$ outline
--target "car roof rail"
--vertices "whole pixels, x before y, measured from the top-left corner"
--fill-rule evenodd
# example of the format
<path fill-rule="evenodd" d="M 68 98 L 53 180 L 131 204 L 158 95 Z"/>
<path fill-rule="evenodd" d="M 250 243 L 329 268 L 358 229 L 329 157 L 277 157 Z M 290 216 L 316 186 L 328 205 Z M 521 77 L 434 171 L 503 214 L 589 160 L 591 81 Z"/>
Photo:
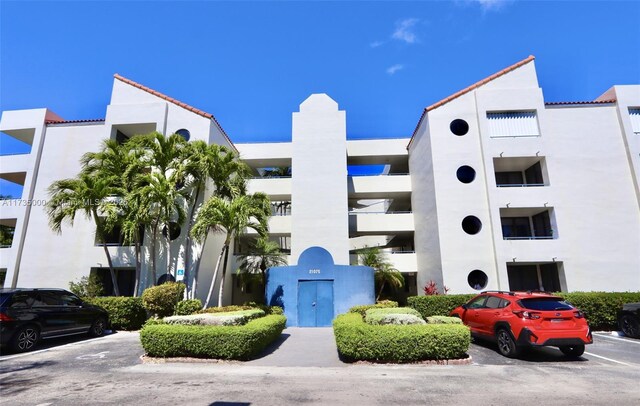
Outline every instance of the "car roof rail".
<path fill-rule="evenodd" d="M 481 292 L 482 294 L 487 293 L 495 293 L 506 294 L 511 296 L 515 296 L 515 294 L 514 293 L 509 291 L 491 290 L 486 290 L 488 291 L 483 291 Z"/>

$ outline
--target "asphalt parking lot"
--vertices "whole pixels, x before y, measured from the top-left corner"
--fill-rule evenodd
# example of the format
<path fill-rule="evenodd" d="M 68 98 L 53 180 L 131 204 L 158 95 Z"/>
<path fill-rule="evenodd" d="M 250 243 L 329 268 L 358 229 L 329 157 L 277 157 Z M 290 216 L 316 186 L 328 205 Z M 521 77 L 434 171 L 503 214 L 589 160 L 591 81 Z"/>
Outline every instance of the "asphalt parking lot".
<path fill-rule="evenodd" d="M 623 405 L 640 403 L 640 394 L 637 384 L 640 380 L 640 341 L 597 332 L 585 355 L 575 360 L 569 359 L 556 349 L 548 348 L 527 351 L 518 359 L 507 359 L 498 354 L 492 343 L 474 342 L 469 350 L 474 364 L 461 366 L 413 365 L 334 364 L 330 366 L 275 366 L 265 361 L 266 357 L 252 363 L 231 362 L 177 363 L 142 363 L 140 357 L 143 353 L 137 333 L 120 332 L 96 339 L 78 337 L 46 342 L 46 346 L 28 354 L 3 354 L 0 358 L 0 404 L 22 405 L 113 404 L 153 403 L 160 405 L 186 402 L 196 405 L 257 405 L 306 403 L 313 404 L 387 405 L 392 404 L 503 404 L 505 399 L 522 404 L 540 404 L 540 397 L 554 400 L 545 403 L 579 405 L 612 402 Z M 278 349 L 286 349 L 286 340 Z"/>

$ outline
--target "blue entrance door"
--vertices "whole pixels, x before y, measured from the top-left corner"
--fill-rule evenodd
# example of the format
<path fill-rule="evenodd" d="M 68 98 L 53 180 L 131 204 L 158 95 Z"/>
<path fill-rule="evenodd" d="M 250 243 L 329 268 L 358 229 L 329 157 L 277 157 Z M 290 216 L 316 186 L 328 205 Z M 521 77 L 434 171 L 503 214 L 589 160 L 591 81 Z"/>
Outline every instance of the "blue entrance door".
<path fill-rule="evenodd" d="M 298 326 L 317 327 L 331 326 L 334 314 L 333 293 L 333 281 L 299 281 L 298 286 Z"/>

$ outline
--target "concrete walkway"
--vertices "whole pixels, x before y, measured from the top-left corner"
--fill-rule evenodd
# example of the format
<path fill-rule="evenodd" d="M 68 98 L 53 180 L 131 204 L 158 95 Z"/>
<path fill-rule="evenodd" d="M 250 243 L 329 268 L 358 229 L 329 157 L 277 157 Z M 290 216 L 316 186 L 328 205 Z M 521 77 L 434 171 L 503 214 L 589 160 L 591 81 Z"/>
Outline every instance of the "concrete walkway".
<path fill-rule="evenodd" d="M 282 367 L 338 367 L 347 366 L 339 359 L 332 327 L 312 328 L 289 327 L 284 330 L 280 339 L 270 346 L 260 358 L 247 362 L 248 365 Z"/>

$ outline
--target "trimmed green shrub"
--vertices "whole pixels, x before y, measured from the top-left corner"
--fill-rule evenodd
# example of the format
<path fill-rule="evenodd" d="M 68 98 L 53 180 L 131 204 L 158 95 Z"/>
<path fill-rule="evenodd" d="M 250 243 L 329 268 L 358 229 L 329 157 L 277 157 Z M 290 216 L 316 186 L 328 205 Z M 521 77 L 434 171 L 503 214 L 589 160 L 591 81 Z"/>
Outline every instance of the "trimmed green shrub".
<path fill-rule="evenodd" d="M 365 312 L 365 322 L 369 324 L 378 325 L 394 324 L 398 325 L 421 324 L 425 324 L 425 322 L 416 310 L 409 308 L 403 308 L 395 307 L 393 308 L 376 308 L 370 309 Z"/>
<path fill-rule="evenodd" d="M 349 313 L 359 313 L 364 318 L 366 311 L 370 309 L 383 308 L 398 308 L 398 302 L 388 300 L 384 300 L 376 303 L 377 304 L 363 305 L 354 306 L 349 309 Z"/>
<path fill-rule="evenodd" d="M 105 294 L 103 285 L 102 281 L 98 275 L 94 273 L 88 276 L 84 276 L 80 278 L 77 282 L 69 282 L 69 290 L 76 295 L 80 297 L 92 298 L 101 296 Z"/>
<path fill-rule="evenodd" d="M 278 306 L 269 306 L 267 305 L 254 302 L 245 302 L 242 306 L 247 306 L 251 308 L 258 308 L 264 311 L 266 315 L 271 314 L 284 314 L 282 307 Z"/>
<path fill-rule="evenodd" d="M 182 298 L 184 293 L 185 287 L 184 283 L 168 282 L 161 285 L 150 287 L 145 290 L 142 295 L 143 306 L 152 314 L 158 317 L 164 317 L 173 315 L 177 304 Z"/>
<path fill-rule="evenodd" d="M 137 330 L 141 328 L 147 318 L 147 315 L 141 298 L 120 296 L 118 297 L 108 297 L 82 298 L 86 302 L 101 307 L 109 313 L 109 320 L 113 329 L 118 330 Z"/>
<path fill-rule="evenodd" d="M 145 326 L 141 331 L 140 336 L 142 345 L 148 355 L 155 357 L 188 357 L 243 360 L 249 359 L 258 354 L 279 337 L 286 324 L 286 318 L 281 315 L 271 315 L 253 320 L 242 326 L 186 326 L 161 324 Z"/>
<path fill-rule="evenodd" d="M 178 316 L 164 317 L 163 322 L 167 324 L 180 325 L 200 325 L 223 326 L 236 326 L 243 325 L 250 321 L 250 320 L 265 316 L 265 312 L 260 309 L 250 309 L 252 310 L 247 310 L 223 313 L 210 313 Z"/>
<path fill-rule="evenodd" d="M 190 315 L 196 313 L 202 309 L 202 303 L 200 299 L 186 299 L 188 300 L 183 300 L 177 303 L 175 308 L 174 315 Z"/>
<path fill-rule="evenodd" d="M 475 294 L 464 294 L 450 295 L 413 296 L 409 297 L 407 299 L 408 306 L 418 311 L 424 319 L 426 319 L 431 316 L 448 316 L 453 309 L 467 302 L 477 295 Z"/>
<path fill-rule="evenodd" d="M 333 323 L 335 339 L 339 352 L 345 357 L 352 360 L 363 360 L 389 362 L 412 362 L 431 359 L 453 359 L 466 357 L 470 342 L 470 331 L 465 325 L 445 324 L 394 326 L 396 325 L 378 326 L 366 324 L 359 314 L 347 313 L 338 316 Z"/>
<path fill-rule="evenodd" d="M 254 309 L 250 306 L 230 305 L 229 306 L 217 307 L 211 307 L 204 309 L 200 310 L 197 312 L 198 314 L 209 313 L 223 313 L 235 311 L 249 310 Z"/>
<path fill-rule="evenodd" d="M 579 292 L 565 293 L 561 292 L 556 294 L 584 312 L 590 327 L 593 330 L 617 330 L 617 312 L 622 309 L 623 303 L 640 302 L 640 292 Z"/>
<path fill-rule="evenodd" d="M 461 319 L 457 317 L 439 316 L 431 316 L 427 318 L 427 323 L 432 324 L 463 324 Z"/>

